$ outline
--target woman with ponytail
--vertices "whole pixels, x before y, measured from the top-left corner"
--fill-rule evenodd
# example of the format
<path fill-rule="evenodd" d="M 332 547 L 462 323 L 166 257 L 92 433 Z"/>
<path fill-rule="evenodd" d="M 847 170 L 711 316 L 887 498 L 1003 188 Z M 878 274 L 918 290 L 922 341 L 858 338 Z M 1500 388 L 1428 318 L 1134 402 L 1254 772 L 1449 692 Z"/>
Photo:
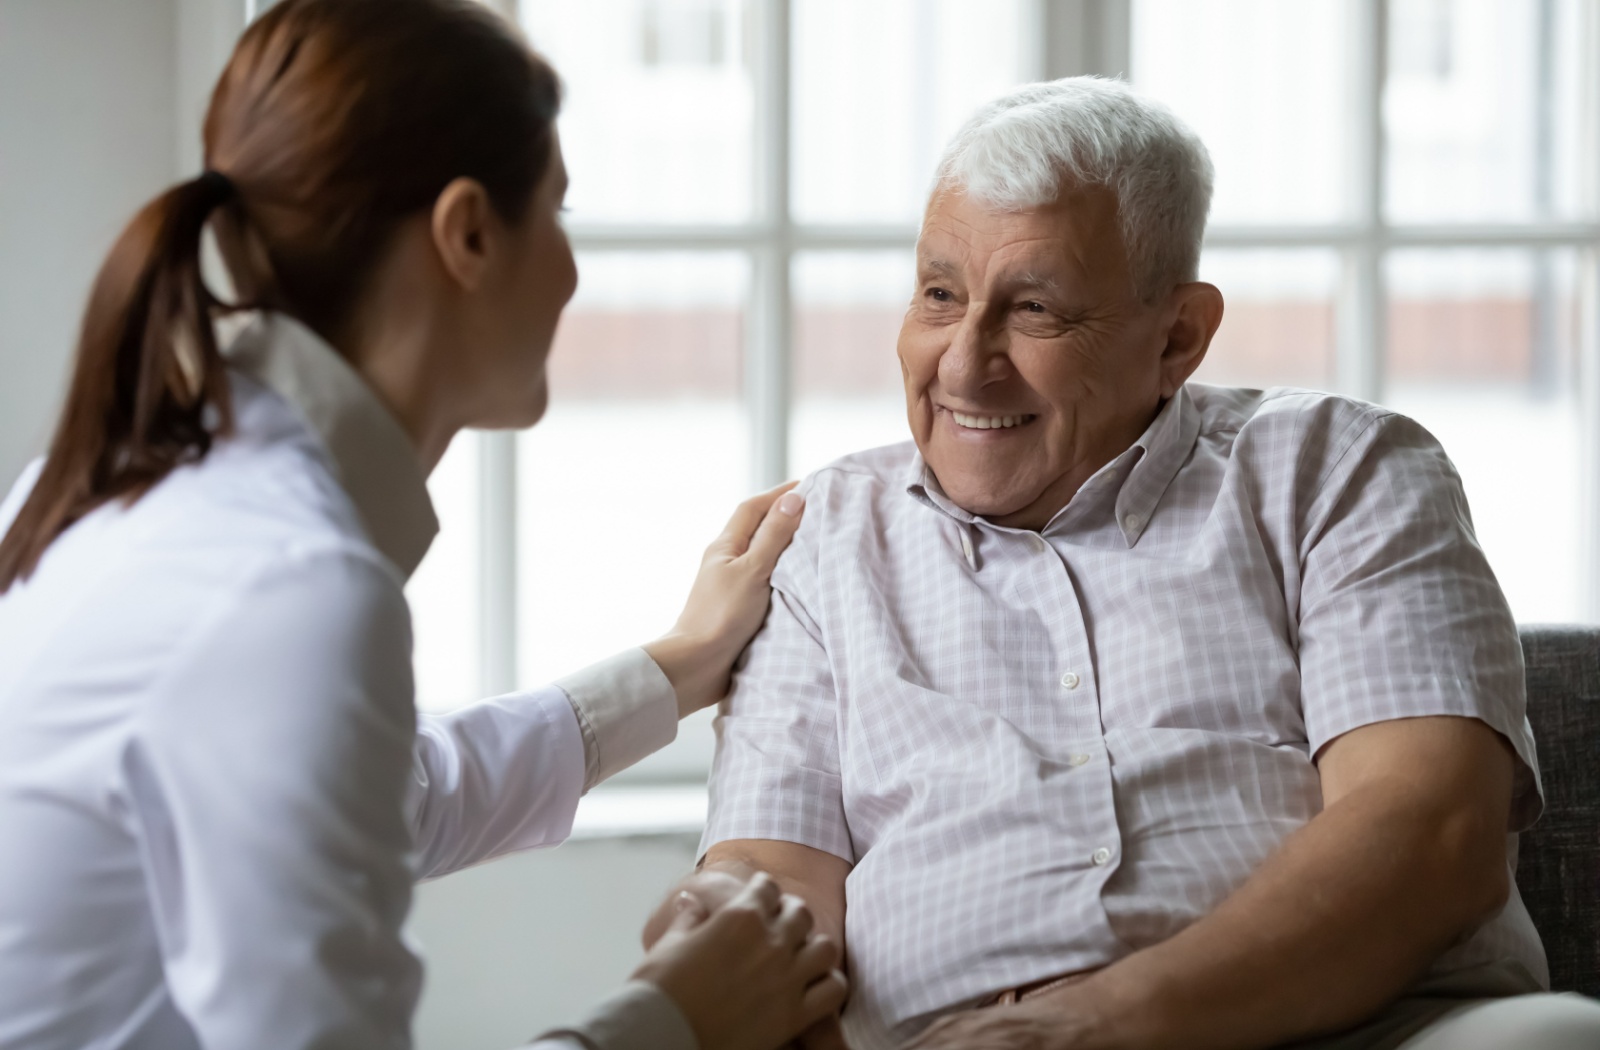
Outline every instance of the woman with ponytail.
<path fill-rule="evenodd" d="M 554 122 L 560 97 L 555 73 L 473 0 L 282 0 L 245 33 L 214 91 L 204 128 L 206 173 L 163 194 L 136 215 L 103 264 L 85 312 L 70 388 L 50 448 L 0 506 L 0 1046 L 14 1049 L 405 1048 L 422 966 L 401 934 L 414 883 L 508 852 L 560 842 L 582 792 L 672 739 L 678 718 L 723 696 L 736 658 L 765 616 L 770 571 L 799 523 L 800 498 L 782 488 L 744 503 L 707 553 L 681 618 L 667 635 L 541 690 L 501 697 L 437 718 L 415 713 L 404 584 L 438 530 L 424 480 L 461 428 L 532 426 L 546 408 L 545 357 L 577 273 L 558 218 L 566 178 Z M 809 914 L 762 875 L 714 914 L 686 897 L 674 926 L 617 994 L 535 1045 L 548 1049 L 761 1050 L 785 1044 L 842 1003 L 838 947 L 812 934 Z M 202 242 L 213 234 L 232 288 L 220 299 L 203 280 Z"/>

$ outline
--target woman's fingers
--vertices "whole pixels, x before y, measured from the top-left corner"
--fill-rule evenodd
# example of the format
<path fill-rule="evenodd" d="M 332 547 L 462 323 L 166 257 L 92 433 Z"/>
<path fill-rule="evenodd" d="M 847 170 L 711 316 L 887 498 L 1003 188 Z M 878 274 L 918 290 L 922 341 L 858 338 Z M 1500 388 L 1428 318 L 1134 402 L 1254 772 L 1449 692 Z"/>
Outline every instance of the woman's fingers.
<path fill-rule="evenodd" d="M 848 982 L 843 974 L 835 968 L 807 988 L 802 998 L 801 1008 L 802 1016 L 807 1027 L 835 1014 L 842 1008 L 848 996 Z"/>
<path fill-rule="evenodd" d="M 703 902 L 687 891 L 681 891 L 673 901 L 674 917 L 668 932 L 682 932 L 700 925 L 709 916 L 709 912 Z"/>
<path fill-rule="evenodd" d="M 710 906 L 692 894 L 684 893 L 671 903 L 677 910 L 668 932 L 649 951 L 634 977 L 654 983 L 673 999 L 699 1037 L 703 1050 L 749 1050 L 782 1045 L 838 1012 L 848 989 L 837 968 L 842 954 L 834 941 L 812 934 L 815 919 L 800 898 L 783 893 L 772 876 L 758 872 L 720 907 Z"/>
<path fill-rule="evenodd" d="M 779 554 L 793 536 L 799 517 L 791 482 L 742 503 L 724 532 L 707 549 L 688 598 L 673 631 L 644 647 L 675 689 L 680 717 L 723 699 L 728 690 L 734 663 L 764 622 L 771 601 L 770 577 Z M 758 544 L 758 553 L 746 557 L 753 541 Z"/>
<path fill-rule="evenodd" d="M 750 879 L 743 891 L 731 901 L 729 907 L 743 906 L 755 911 L 759 915 L 768 919 L 775 918 L 779 913 L 782 905 L 783 893 L 774 879 L 764 872 L 759 872 Z"/>
<path fill-rule="evenodd" d="M 810 911 L 800 898 L 785 894 L 777 924 L 778 932 L 782 943 L 796 950 L 800 949 L 805 943 L 814 926 L 814 919 Z"/>
<path fill-rule="evenodd" d="M 754 532 L 744 556 L 752 560 L 763 578 L 770 577 L 779 557 L 788 546 L 800 524 L 805 498 L 797 491 L 788 491 L 780 496 Z"/>
<path fill-rule="evenodd" d="M 717 541 L 717 545 L 729 547 L 736 557 L 747 550 L 753 536 L 776 502 L 797 485 L 799 481 L 790 481 L 745 500 L 739 504 Z"/>
<path fill-rule="evenodd" d="M 807 940 L 797 956 L 796 965 L 800 978 L 808 984 L 835 969 L 841 961 L 838 946 L 831 938 L 820 935 Z"/>

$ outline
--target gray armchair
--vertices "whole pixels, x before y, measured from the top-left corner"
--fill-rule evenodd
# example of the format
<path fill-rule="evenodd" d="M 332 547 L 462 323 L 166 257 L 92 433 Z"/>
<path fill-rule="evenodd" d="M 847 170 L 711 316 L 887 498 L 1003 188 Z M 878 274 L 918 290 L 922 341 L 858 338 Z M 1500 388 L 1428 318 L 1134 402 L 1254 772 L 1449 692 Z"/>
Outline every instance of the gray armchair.
<path fill-rule="evenodd" d="M 1521 836 L 1517 883 L 1548 954 L 1553 989 L 1600 997 L 1600 627 L 1532 626 L 1522 629 L 1528 697 L 1528 716 L 1535 734 L 1546 799 L 1545 813 L 1535 827 Z"/>

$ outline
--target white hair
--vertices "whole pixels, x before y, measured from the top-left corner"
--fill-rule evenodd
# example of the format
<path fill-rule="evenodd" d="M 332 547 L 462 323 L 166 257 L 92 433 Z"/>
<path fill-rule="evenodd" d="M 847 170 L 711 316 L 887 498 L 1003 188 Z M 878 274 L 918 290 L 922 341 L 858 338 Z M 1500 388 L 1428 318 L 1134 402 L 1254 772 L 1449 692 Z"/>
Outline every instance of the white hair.
<path fill-rule="evenodd" d="M 946 148 L 937 168 L 934 193 L 959 188 L 975 201 L 1009 211 L 1046 206 L 1070 186 L 1107 186 L 1115 195 L 1120 226 L 1136 289 L 1149 300 L 1176 283 L 1195 279 L 1213 185 L 1213 168 L 1207 149 L 1193 131 L 1165 106 L 1132 90 L 1126 83 L 1090 75 L 1024 85 L 984 105 L 963 125 Z"/>

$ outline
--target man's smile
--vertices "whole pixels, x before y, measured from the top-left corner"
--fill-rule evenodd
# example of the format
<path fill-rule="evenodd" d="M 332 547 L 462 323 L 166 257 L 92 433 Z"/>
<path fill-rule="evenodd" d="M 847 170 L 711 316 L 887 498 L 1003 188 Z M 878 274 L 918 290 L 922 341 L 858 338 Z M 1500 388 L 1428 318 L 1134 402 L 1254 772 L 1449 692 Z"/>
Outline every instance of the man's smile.
<path fill-rule="evenodd" d="M 938 410 L 940 415 L 946 415 L 959 431 L 989 431 L 1014 430 L 1027 426 L 1038 419 L 1038 414 L 1013 412 L 1007 413 L 992 412 L 974 413 L 964 412 L 940 406 Z"/>

